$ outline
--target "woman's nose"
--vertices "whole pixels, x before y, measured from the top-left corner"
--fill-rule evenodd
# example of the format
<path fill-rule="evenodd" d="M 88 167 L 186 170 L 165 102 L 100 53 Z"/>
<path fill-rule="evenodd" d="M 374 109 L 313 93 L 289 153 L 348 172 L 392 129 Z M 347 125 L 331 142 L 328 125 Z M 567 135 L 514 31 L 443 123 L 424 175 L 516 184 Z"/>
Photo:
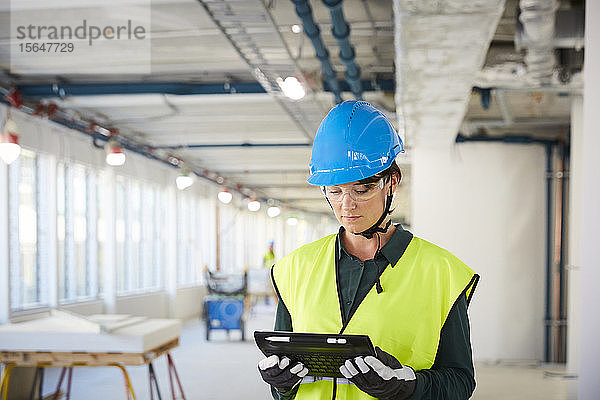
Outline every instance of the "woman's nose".
<path fill-rule="evenodd" d="M 343 192 L 342 195 L 342 208 L 345 209 L 352 209 L 356 207 L 356 202 L 351 196 L 349 192 Z"/>

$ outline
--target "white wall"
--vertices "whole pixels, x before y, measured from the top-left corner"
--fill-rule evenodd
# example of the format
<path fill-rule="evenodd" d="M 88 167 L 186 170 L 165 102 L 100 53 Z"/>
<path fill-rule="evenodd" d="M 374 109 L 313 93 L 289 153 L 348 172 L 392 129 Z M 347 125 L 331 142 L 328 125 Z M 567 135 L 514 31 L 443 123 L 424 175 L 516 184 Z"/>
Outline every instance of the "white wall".
<path fill-rule="evenodd" d="M 157 318 L 178 318 L 184 320 L 201 317 L 203 303 L 203 299 L 207 292 L 205 287 L 201 286 L 199 287 L 190 287 L 178 289 L 175 297 L 170 298 L 167 293 L 163 291 L 122 297 L 117 298 L 116 303 L 116 313 L 125 314 L 140 315 Z M 66 305 L 60 308 L 83 315 L 88 315 L 99 314 L 108 312 L 102 301 L 91 301 Z"/>
<path fill-rule="evenodd" d="M 206 287 L 202 286 L 198 287 L 182 288 L 177 291 L 177 296 L 174 302 L 173 312 L 168 316 L 171 318 L 179 318 L 185 320 L 199 317 L 201 315 L 203 306 L 203 297 L 208 294 Z"/>
<path fill-rule="evenodd" d="M 511 145 L 487 143 L 468 143 L 445 148 L 418 147 L 413 149 L 412 210 L 412 233 L 449 250 L 477 272 L 481 278 L 470 307 L 472 341 L 474 358 L 478 360 L 523 359 L 543 359 L 544 280 L 545 258 L 545 151 L 540 145 Z"/>
<path fill-rule="evenodd" d="M 600 385 L 598 361 L 600 357 L 600 312 L 597 307 L 600 302 L 600 261 L 598 255 L 600 216 L 600 158 L 598 154 L 600 147 L 600 135 L 598 131 L 600 120 L 598 113 L 600 106 L 600 78 L 597 73 L 600 69 L 600 26 L 597 22 L 600 17 L 600 3 L 596 1 L 586 1 L 585 54 L 583 120 L 583 129 L 581 158 L 582 166 L 582 200 L 573 207 L 581 207 L 581 267 L 580 328 L 579 381 L 578 390 L 580 399 L 585 400 L 599 399 Z"/>

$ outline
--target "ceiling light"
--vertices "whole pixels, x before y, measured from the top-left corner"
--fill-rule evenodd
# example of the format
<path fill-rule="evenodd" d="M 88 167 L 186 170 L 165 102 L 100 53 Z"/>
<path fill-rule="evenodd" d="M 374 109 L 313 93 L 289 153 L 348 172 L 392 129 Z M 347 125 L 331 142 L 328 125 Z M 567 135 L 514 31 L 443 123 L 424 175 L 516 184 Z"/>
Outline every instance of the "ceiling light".
<path fill-rule="evenodd" d="M 293 76 L 289 76 L 284 80 L 277 78 L 277 82 L 281 88 L 285 96 L 293 100 L 298 100 L 304 97 L 306 93 L 305 89 L 297 78 Z"/>
<path fill-rule="evenodd" d="M 10 164 L 14 161 L 19 157 L 21 151 L 21 147 L 18 143 L 18 129 L 16 124 L 12 119 L 8 118 L 4 127 L 4 128 L 0 134 L 0 157 L 6 164 Z"/>
<path fill-rule="evenodd" d="M 281 210 L 279 207 L 275 206 L 272 206 L 267 209 L 267 215 L 272 218 L 279 216 L 281 212 Z"/>
<path fill-rule="evenodd" d="M 225 204 L 229 204 L 231 201 L 233 196 L 232 195 L 227 189 L 223 189 L 225 190 L 220 191 L 217 196 L 219 200 L 220 201 Z"/>
<path fill-rule="evenodd" d="M 298 219 L 294 217 L 289 217 L 286 222 L 290 226 L 296 226 L 298 223 Z"/>
<path fill-rule="evenodd" d="M 248 202 L 248 210 L 252 212 L 255 212 L 259 210 L 261 206 L 260 202 L 254 199 L 253 199 Z"/>
<path fill-rule="evenodd" d="M 186 170 L 181 171 L 180 175 L 177 176 L 176 181 L 176 185 L 179 190 L 183 190 L 186 189 L 191 186 L 194 182 L 194 178 L 191 172 L 192 171 Z"/>
<path fill-rule="evenodd" d="M 126 157 L 120 144 L 115 140 L 110 140 L 107 145 L 106 148 L 107 153 L 106 158 L 106 164 L 113 166 L 120 166 L 125 163 Z"/>
<path fill-rule="evenodd" d="M 302 31 L 302 27 L 300 25 L 296 24 L 293 24 L 291 28 L 292 32 L 297 34 L 301 32 Z"/>

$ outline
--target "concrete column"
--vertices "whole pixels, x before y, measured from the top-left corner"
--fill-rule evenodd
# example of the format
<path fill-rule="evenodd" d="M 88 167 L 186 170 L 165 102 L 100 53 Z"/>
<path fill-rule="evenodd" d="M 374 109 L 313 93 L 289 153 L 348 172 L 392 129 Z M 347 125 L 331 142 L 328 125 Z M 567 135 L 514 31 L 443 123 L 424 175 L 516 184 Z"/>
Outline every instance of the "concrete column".
<path fill-rule="evenodd" d="M 567 264 L 568 286 L 567 365 L 567 374 L 572 375 L 577 375 L 579 359 L 579 332 L 580 316 L 581 246 L 581 219 L 582 179 L 582 159 L 583 119 L 583 96 L 575 96 L 572 101 L 571 116 L 570 159 L 569 194 L 568 237 L 568 260 Z M 577 396 L 577 381 L 570 381 L 568 400 L 575 400 Z"/>
<path fill-rule="evenodd" d="M 598 111 L 600 107 L 600 48 L 600 26 L 597 22 L 600 17 L 600 1 L 586 1 L 586 21 L 585 44 L 583 121 L 582 156 L 582 170 L 581 183 L 582 187 L 581 210 L 581 255 L 580 340 L 578 396 L 582 400 L 594 400 L 599 398 L 600 394 L 599 364 L 600 356 L 600 313 L 597 308 L 600 303 L 600 260 L 598 256 L 598 244 L 600 221 L 600 136 L 598 129 L 600 118 Z"/>
<path fill-rule="evenodd" d="M 10 284 L 9 261 L 9 236 L 8 209 L 8 167 L 4 162 L 0 160 L 0 324 L 8 323 L 10 318 Z"/>

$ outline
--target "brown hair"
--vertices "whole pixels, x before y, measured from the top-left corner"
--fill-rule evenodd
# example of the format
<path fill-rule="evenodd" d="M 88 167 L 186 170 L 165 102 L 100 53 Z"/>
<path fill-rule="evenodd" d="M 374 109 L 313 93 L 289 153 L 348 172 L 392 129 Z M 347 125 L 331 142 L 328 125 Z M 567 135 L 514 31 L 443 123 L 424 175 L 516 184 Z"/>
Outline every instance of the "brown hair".
<path fill-rule="evenodd" d="M 373 183 L 376 182 L 383 177 L 392 176 L 397 173 L 398 175 L 398 182 L 399 184 L 402 178 L 402 174 L 400 169 L 395 160 L 391 164 L 387 169 L 376 174 L 370 177 L 362 179 L 358 181 L 361 184 Z"/>

